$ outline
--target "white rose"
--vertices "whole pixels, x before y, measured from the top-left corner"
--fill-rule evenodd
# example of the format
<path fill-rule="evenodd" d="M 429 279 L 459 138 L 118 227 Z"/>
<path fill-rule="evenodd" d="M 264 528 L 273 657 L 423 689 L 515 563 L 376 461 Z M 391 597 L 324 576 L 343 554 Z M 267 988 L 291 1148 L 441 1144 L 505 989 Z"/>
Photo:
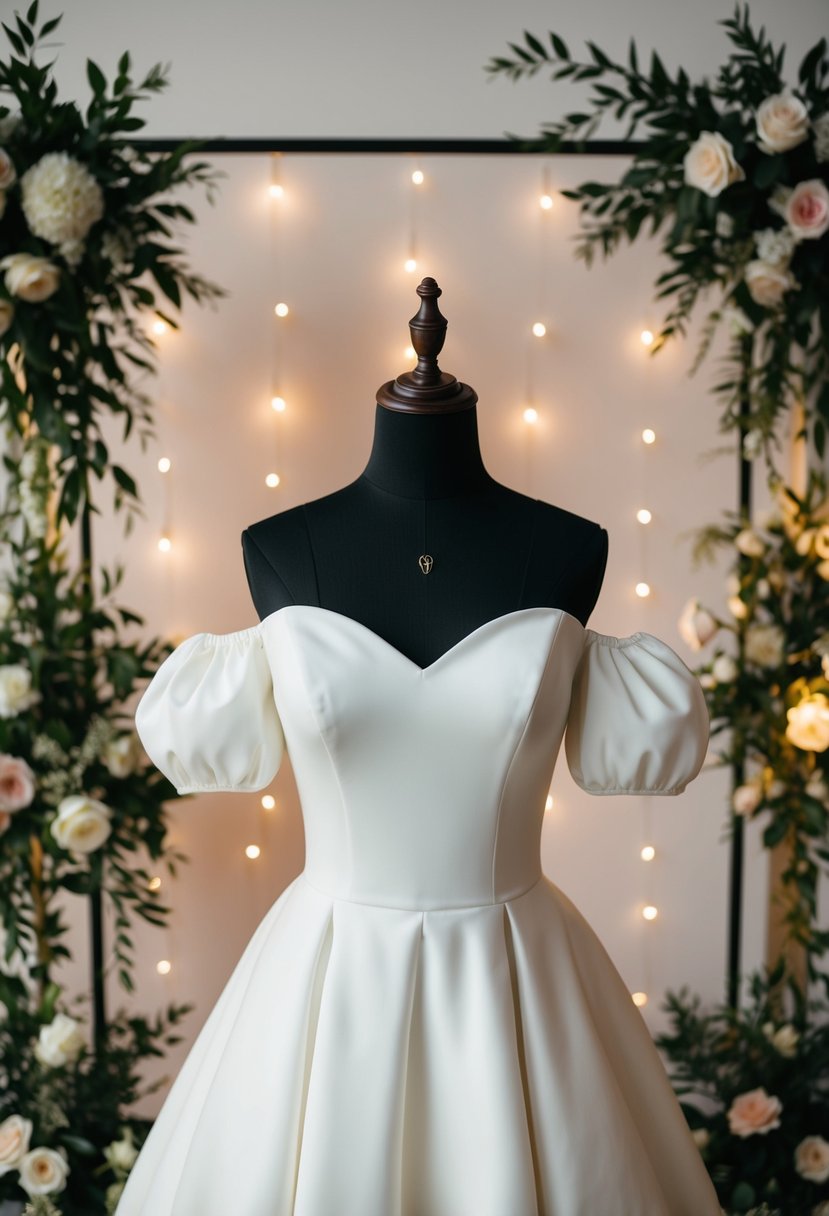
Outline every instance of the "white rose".
<path fill-rule="evenodd" d="M 0 260 L 0 269 L 5 271 L 5 285 L 11 295 L 16 295 L 28 302 L 39 302 L 49 297 L 58 289 L 60 269 L 46 258 L 26 253 L 8 254 Z"/>
<path fill-rule="evenodd" d="M 30 1195 L 50 1194 L 62 1191 L 66 1185 L 66 1178 L 70 1170 L 65 1149 L 61 1146 L 56 1150 L 45 1147 L 38 1147 L 29 1151 L 21 1161 L 19 1184 Z"/>
<path fill-rule="evenodd" d="M 775 263 L 768 263 L 759 258 L 747 263 L 744 273 L 746 285 L 753 300 L 764 307 L 773 307 L 780 303 L 785 292 L 799 286 L 791 271 Z"/>
<path fill-rule="evenodd" d="M 130 1170 L 138 1156 L 138 1150 L 134 1145 L 132 1128 L 126 1127 L 124 1131 L 124 1137 L 120 1140 L 111 1142 L 104 1151 L 104 1155 L 107 1161 L 113 1169 Z"/>
<path fill-rule="evenodd" d="M 678 621 L 678 629 L 683 639 L 693 650 L 699 650 L 718 631 L 718 626 L 714 618 L 708 611 L 701 607 L 700 601 L 695 597 L 688 600 Z"/>
<path fill-rule="evenodd" d="M 726 1113 L 730 1129 L 733 1134 L 744 1138 L 756 1134 L 766 1134 L 771 1130 L 780 1126 L 780 1114 L 783 1108 L 779 1099 L 774 1095 L 769 1095 L 762 1086 L 737 1096 Z"/>
<path fill-rule="evenodd" d="M 795 1149 L 794 1160 L 796 1170 L 801 1176 L 810 1181 L 817 1183 L 825 1182 L 829 1177 L 829 1143 L 822 1137 L 818 1135 L 812 1135 L 804 1138 Z"/>
<path fill-rule="evenodd" d="M 737 815 L 750 816 L 760 804 L 763 795 L 762 784 L 757 778 L 749 782 L 736 787 L 733 794 L 732 801 L 733 810 Z"/>
<path fill-rule="evenodd" d="M 795 1051 L 800 1035 L 790 1023 L 786 1023 L 779 1028 L 774 1034 L 771 1041 L 780 1054 L 790 1058 L 795 1055 Z"/>
<path fill-rule="evenodd" d="M 756 114 L 756 123 L 759 147 L 763 152 L 772 154 L 793 148 L 808 138 L 809 126 L 809 114 L 803 102 L 787 89 L 765 99 L 758 108 Z"/>
<path fill-rule="evenodd" d="M 136 770 L 140 756 L 140 741 L 134 731 L 127 735 L 109 740 L 103 750 L 103 762 L 114 777 L 126 777 Z"/>
<path fill-rule="evenodd" d="M 785 638 L 784 631 L 777 624 L 750 625 L 745 632 L 745 656 L 746 660 L 762 667 L 770 667 L 779 666 L 784 656 Z"/>
<path fill-rule="evenodd" d="M 732 682 L 735 678 L 738 672 L 738 668 L 736 663 L 730 654 L 722 654 L 715 657 L 712 667 L 712 673 L 717 683 L 724 684 Z"/>
<path fill-rule="evenodd" d="M 815 693 L 802 699 L 800 703 L 787 710 L 788 723 L 785 733 L 786 737 L 796 746 L 804 750 L 819 752 L 825 751 L 829 744 L 829 698 L 823 693 Z"/>
<path fill-rule="evenodd" d="M 765 551 L 765 546 L 761 538 L 750 528 L 745 528 L 735 536 L 734 543 L 738 550 L 742 553 L 748 556 L 762 556 Z"/>
<path fill-rule="evenodd" d="M 33 1126 L 32 1120 L 18 1114 L 12 1114 L 0 1123 L 0 1175 L 19 1168 L 19 1164 L 22 1158 L 28 1150 Z"/>
<path fill-rule="evenodd" d="M 74 1061 L 86 1043 L 78 1021 L 63 1013 L 57 1013 L 50 1024 L 41 1026 L 38 1040 L 34 1047 L 34 1053 L 42 1064 L 52 1067 L 56 1067 Z"/>
<path fill-rule="evenodd" d="M 735 595 L 728 598 L 727 603 L 729 610 L 735 618 L 744 619 L 748 613 L 747 607 L 740 597 Z"/>
<path fill-rule="evenodd" d="M 787 198 L 785 217 L 794 235 L 799 239 L 820 239 L 829 229 L 829 190 L 821 179 L 811 179 L 798 183 Z"/>
<path fill-rule="evenodd" d="M 745 178 L 744 170 L 735 162 L 732 145 L 718 132 L 704 131 L 686 152 L 683 161 L 685 182 L 713 197 L 718 195 L 729 185 Z"/>
<path fill-rule="evenodd" d="M 0 718 L 12 718 L 41 700 L 41 693 L 31 689 L 31 673 L 29 669 L 20 664 L 0 665 Z"/>
<path fill-rule="evenodd" d="M 112 811 L 105 803 L 82 794 L 66 796 L 59 805 L 57 814 L 50 827 L 53 836 L 63 848 L 89 853 L 97 849 L 109 835 L 111 831 L 110 819 Z"/>

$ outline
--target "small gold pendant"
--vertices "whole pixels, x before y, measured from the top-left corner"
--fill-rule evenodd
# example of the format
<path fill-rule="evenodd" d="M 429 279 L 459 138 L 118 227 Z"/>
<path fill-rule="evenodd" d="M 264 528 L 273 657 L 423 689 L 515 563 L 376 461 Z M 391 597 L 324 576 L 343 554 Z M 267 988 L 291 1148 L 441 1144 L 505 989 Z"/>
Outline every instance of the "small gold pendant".
<path fill-rule="evenodd" d="M 428 574 L 431 570 L 433 565 L 433 558 L 427 554 L 422 554 L 418 560 L 421 570 L 424 574 Z"/>

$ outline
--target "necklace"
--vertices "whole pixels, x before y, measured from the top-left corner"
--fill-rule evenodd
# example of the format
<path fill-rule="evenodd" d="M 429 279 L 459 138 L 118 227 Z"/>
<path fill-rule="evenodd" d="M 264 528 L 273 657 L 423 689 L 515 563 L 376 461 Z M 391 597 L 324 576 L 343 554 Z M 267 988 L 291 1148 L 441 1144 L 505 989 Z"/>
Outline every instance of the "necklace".
<path fill-rule="evenodd" d="M 426 513 L 427 501 L 424 497 L 423 535 L 424 539 L 423 544 L 424 552 L 419 556 L 418 561 L 419 566 L 423 574 L 429 574 L 432 569 L 434 563 L 433 558 L 426 550 Z"/>

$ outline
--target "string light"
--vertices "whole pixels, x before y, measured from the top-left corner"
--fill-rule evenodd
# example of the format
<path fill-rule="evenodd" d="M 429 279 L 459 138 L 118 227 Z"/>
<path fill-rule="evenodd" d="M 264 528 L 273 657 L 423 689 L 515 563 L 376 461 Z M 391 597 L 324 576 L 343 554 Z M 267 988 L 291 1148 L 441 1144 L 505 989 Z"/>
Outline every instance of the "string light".
<path fill-rule="evenodd" d="M 635 591 L 636 595 L 641 598 L 645 598 L 649 596 L 651 590 L 649 584 L 643 581 L 641 581 L 636 584 Z"/>
<path fill-rule="evenodd" d="M 158 470 L 163 473 L 169 472 L 171 465 L 171 460 L 167 457 L 161 457 L 158 462 Z"/>
<path fill-rule="evenodd" d="M 653 860 L 655 853 L 654 847 L 650 845 L 646 845 L 642 847 L 640 854 L 641 858 L 646 861 Z"/>
<path fill-rule="evenodd" d="M 280 484 L 280 479 L 277 473 L 272 472 L 266 475 L 265 481 L 268 487 L 274 488 Z"/>
<path fill-rule="evenodd" d="M 420 169 L 416 169 L 412 172 L 411 179 L 413 184 L 417 186 L 422 185 L 424 181 L 424 173 Z"/>
<path fill-rule="evenodd" d="M 277 395 L 272 397 L 271 404 L 274 411 L 281 412 L 285 411 L 286 407 L 285 399 L 281 396 Z"/>
<path fill-rule="evenodd" d="M 166 535 L 162 535 L 158 541 L 158 549 L 163 552 L 169 552 L 172 546 L 172 542 L 170 537 Z"/>
<path fill-rule="evenodd" d="M 167 323 L 163 319 L 159 318 L 153 324 L 152 329 L 157 334 L 163 334 L 170 328 Z"/>
<path fill-rule="evenodd" d="M 154 876 L 147 882 L 147 889 L 151 891 L 158 890 L 161 886 L 162 879 L 158 876 Z"/>
<path fill-rule="evenodd" d="M 644 1006 L 647 1002 L 648 999 L 647 994 L 641 991 L 632 993 L 632 997 L 634 1004 L 640 1007 Z"/>
<path fill-rule="evenodd" d="M 524 409 L 523 414 L 524 421 L 530 424 L 534 424 L 538 419 L 538 412 L 535 408 L 530 406 Z"/>
<path fill-rule="evenodd" d="M 655 442 L 656 436 L 652 428 L 645 428 L 642 432 L 642 438 L 644 443 L 649 445 Z"/>
<path fill-rule="evenodd" d="M 283 318 L 289 314 L 289 307 L 287 303 L 281 302 L 276 304 L 274 311 L 278 317 Z"/>
<path fill-rule="evenodd" d="M 274 796 L 269 794 L 264 794 L 261 799 L 261 804 L 264 810 L 273 810 L 276 804 Z"/>
<path fill-rule="evenodd" d="M 546 326 L 541 322 L 535 322 L 532 327 L 533 334 L 537 337 L 542 337 L 546 335 Z"/>
<path fill-rule="evenodd" d="M 272 198 L 281 199 L 284 197 L 284 187 L 278 183 L 272 183 L 269 187 L 269 193 Z"/>
<path fill-rule="evenodd" d="M 245 855 L 250 859 L 257 859 L 260 855 L 261 850 L 258 845 L 252 844 L 245 847 Z"/>
<path fill-rule="evenodd" d="M 157 974 L 165 975 L 170 973 L 172 969 L 172 963 L 167 959 L 161 959 L 156 965 Z"/>
<path fill-rule="evenodd" d="M 281 327 L 277 326 L 273 332 L 273 365 L 271 391 L 271 407 L 276 414 L 284 414 L 286 410 L 286 401 L 282 388 L 283 360 Z M 272 153 L 270 163 L 271 175 L 270 192 L 271 196 L 280 200 L 284 198 L 285 192 L 281 177 L 282 153 Z M 276 209 L 271 214 L 271 234 L 273 254 L 273 281 L 282 282 L 279 254 L 279 230 Z M 274 312 L 277 318 L 284 319 L 289 313 L 290 309 L 286 302 L 280 301 L 275 305 Z M 276 488 L 280 483 L 280 478 L 277 472 L 273 471 L 266 474 L 265 483 L 268 488 Z M 279 222 L 285 217 L 283 212 Z"/>
<path fill-rule="evenodd" d="M 414 360 L 417 357 L 415 349 L 411 344 L 405 348 L 404 357 L 410 360 Z"/>
<path fill-rule="evenodd" d="M 642 524 L 647 524 L 651 522 L 652 516 L 650 511 L 645 508 L 641 508 L 637 511 L 636 518 Z"/>
<path fill-rule="evenodd" d="M 410 273 L 414 272 L 417 268 L 417 263 L 416 258 L 410 257 L 404 262 L 404 269 Z"/>
<path fill-rule="evenodd" d="M 549 165 L 544 165 L 542 169 L 542 187 L 539 202 L 540 206 L 543 211 L 550 211 L 553 207 L 553 199 L 549 181 L 550 171 Z"/>
<path fill-rule="evenodd" d="M 643 345 L 648 346 L 652 344 L 654 340 L 654 333 L 649 329 L 643 329 L 640 335 L 640 339 Z"/>
<path fill-rule="evenodd" d="M 645 905 L 642 910 L 643 919 L 651 921 L 657 918 L 657 908 L 652 905 Z"/>

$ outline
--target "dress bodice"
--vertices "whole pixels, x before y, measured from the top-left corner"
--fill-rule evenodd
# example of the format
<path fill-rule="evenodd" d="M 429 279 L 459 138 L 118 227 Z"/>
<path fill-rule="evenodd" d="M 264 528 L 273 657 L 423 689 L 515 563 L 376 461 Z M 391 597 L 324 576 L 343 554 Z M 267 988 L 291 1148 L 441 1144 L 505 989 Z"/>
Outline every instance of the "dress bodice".
<path fill-rule="evenodd" d="M 360 622 L 319 606 L 292 603 L 247 629 L 226 634 L 198 633 L 186 639 L 162 662 L 137 705 L 135 727 L 151 760 L 180 793 L 265 789 L 288 752 L 302 806 L 306 840 L 305 879 L 338 898 L 405 908 L 440 908 L 501 902 L 529 889 L 540 877 L 540 838 L 545 802 L 563 738 L 570 775 L 581 788 L 593 794 L 679 794 L 702 768 L 711 727 L 704 694 L 696 676 L 664 641 L 645 631 L 619 638 L 593 631 L 562 609 L 544 606 L 519 609 L 484 623 L 423 669 Z"/>

